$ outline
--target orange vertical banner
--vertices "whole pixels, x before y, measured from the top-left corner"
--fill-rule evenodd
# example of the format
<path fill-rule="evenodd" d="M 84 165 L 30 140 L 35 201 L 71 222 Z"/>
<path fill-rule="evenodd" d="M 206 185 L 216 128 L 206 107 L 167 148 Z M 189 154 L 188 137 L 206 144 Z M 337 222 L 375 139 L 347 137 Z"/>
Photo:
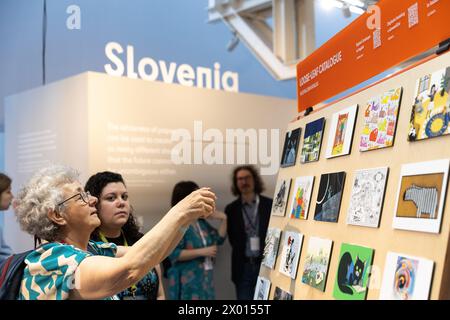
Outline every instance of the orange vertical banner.
<path fill-rule="evenodd" d="M 381 0 L 377 5 L 369 7 L 367 11 L 305 59 L 297 64 L 297 83 L 298 111 L 300 112 L 364 81 L 396 65 L 430 49 L 450 38 L 450 0 Z"/>

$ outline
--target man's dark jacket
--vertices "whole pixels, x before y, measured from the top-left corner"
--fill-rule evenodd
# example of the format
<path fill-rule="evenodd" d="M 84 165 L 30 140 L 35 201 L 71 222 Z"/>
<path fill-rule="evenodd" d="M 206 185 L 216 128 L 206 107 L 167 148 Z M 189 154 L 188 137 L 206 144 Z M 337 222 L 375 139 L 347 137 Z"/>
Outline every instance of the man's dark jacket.
<path fill-rule="evenodd" d="M 225 211 L 228 218 L 227 228 L 228 238 L 232 247 L 232 281 L 235 283 L 239 282 L 244 265 L 245 259 L 246 237 L 244 221 L 242 210 L 242 201 L 240 197 L 239 198 L 226 206 Z M 258 233 L 260 241 L 260 255 L 262 258 L 266 233 L 269 223 L 272 204 L 272 199 L 259 195 L 260 200 L 258 208 L 259 222 L 259 231 Z"/>

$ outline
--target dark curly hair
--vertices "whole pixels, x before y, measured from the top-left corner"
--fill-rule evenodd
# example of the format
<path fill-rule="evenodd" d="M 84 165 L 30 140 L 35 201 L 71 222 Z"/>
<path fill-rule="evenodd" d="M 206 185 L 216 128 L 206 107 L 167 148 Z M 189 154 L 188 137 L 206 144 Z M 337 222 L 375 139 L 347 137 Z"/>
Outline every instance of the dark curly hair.
<path fill-rule="evenodd" d="M 195 182 L 191 181 L 180 181 L 175 185 L 172 193 L 171 204 L 172 208 L 174 206 L 188 195 L 199 188 L 199 187 Z"/>
<path fill-rule="evenodd" d="M 121 182 L 126 186 L 123 178 L 120 174 L 107 171 L 103 171 L 105 172 L 100 172 L 93 175 L 89 178 L 85 185 L 85 191 L 89 191 L 92 196 L 99 198 L 103 190 L 107 184 L 112 183 L 117 183 Z M 131 245 L 138 241 L 143 235 L 139 227 L 133 214 L 133 209 L 131 206 L 131 211 L 128 220 L 122 228 L 122 230 L 126 238 L 130 245 Z M 91 235 L 91 239 L 95 241 L 100 241 L 99 228 L 97 228 Z M 96 206 L 98 211 L 100 209 L 100 201 L 98 201 Z"/>
<path fill-rule="evenodd" d="M 252 174 L 254 182 L 254 192 L 257 194 L 261 194 L 265 189 L 264 184 L 261 178 L 257 169 L 252 165 L 244 165 L 236 167 L 233 171 L 232 176 L 232 185 L 231 190 L 233 195 L 238 196 L 242 195 L 237 186 L 237 173 L 242 170 L 246 170 L 250 172 Z"/>

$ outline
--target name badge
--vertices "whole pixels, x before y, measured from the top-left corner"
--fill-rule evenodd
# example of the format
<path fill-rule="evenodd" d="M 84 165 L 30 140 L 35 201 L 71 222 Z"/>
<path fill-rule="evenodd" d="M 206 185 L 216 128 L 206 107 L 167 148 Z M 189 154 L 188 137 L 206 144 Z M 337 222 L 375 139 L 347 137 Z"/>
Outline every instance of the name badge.
<path fill-rule="evenodd" d="M 250 250 L 255 252 L 259 252 L 260 248 L 260 241 L 259 237 L 255 236 L 250 238 Z"/>
<path fill-rule="evenodd" d="M 207 270 L 212 270 L 213 268 L 213 259 L 210 257 L 206 257 L 203 266 L 204 264 L 204 269 Z"/>

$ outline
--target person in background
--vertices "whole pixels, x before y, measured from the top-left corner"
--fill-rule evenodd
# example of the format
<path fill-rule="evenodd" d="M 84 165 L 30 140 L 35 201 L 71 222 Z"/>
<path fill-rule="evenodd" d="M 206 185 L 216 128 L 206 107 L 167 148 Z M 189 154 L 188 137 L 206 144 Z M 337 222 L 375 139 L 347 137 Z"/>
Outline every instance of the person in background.
<path fill-rule="evenodd" d="M 253 300 L 254 292 L 264 249 L 264 243 L 269 222 L 272 205 L 272 199 L 260 195 L 264 190 L 264 186 L 260 176 L 256 168 L 250 165 L 243 165 L 235 168 L 232 175 L 232 193 L 239 198 L 226 206 L 225 212 L 228 217 L 228 236 L 232 249 L 232 280 L 236 288 L 236 295 L 238 300 Z"/>
<path fill-rule="evenodd" d="M 200 218 L 209 217 L 215 210 L 215 194 L 208 188 L 202 188 L 190 194 L 167 212 L 157 224 L 132 246 L 117 246 L 111 243 L 91 242 L 90 235 L 101 223 L 96 209 L 97 199 L 84 190 L 79 180 L 79 173 L 71 168 L 59 165 L 53 165 L 37 171 L 19 192 L 13 204 L 14 210 L 21 228 L 30 234 L 43 240 L 43 244 L 25 257 L 25 266 L 18 299 L 27 300 L 105 299 L 112 300 L 117 299 L 117 294 L 132 286 L 145 276 L 170 253 L 181 239 L 188 225 Z"/>
<path fill-rule="evenodd" d="M 0 172 L 0 210 L 3 211 L 8 210 L 11 204 L 13 197 L 11 190 L 11 184 L 12 180 L 6 175 Z M 4 242 L 2 225 L 0 225 L 0 262 L 4 261 L 8 257 L 12 254 L 11 248 Z"/>
<path fill-rule="evenodd" d="M 227 216 L 222 212 L 216 211 L 209 217 L 222 220 L 218 230 L 213 227 L 204 219 L 199 219 L 190 224 L 183 238 L 178 244 L 173 252 L 169 255 L 170 265 L 167 274 L 169 281 L 169 298 L 175 300 L 211 300 L 215 299 L 213 276 L 214 258 L 217 253 L 217 246 L 223 244 L 226 235 L 227 223 Z M 188 194 L 199 189 L 198 185 L 194 182 L 190 181 L 181 181 L 175 185 L 172 195 L 171 205 L 174 206 Z"/>
<path fill-rule="evenodd" d="M 89 178 L 84 189 L 99 200 L 96 205 L 98 216 L 101 222 L 100 226 L 91 234 L 91 239 L 98 242 L 111 243 L 121 246 L 131 246 L 144 236 L 136 222 L 129 199 L 128 191 L 123 178 L 120 174 L 107 171 L 97 173 Z M 164 291 L 161 279 L 160 265 L 156 265 L 153 269 L 138 282 L 119 294 L 118 297 L 122 300 L 161 300 L 165 299 Z"/>

